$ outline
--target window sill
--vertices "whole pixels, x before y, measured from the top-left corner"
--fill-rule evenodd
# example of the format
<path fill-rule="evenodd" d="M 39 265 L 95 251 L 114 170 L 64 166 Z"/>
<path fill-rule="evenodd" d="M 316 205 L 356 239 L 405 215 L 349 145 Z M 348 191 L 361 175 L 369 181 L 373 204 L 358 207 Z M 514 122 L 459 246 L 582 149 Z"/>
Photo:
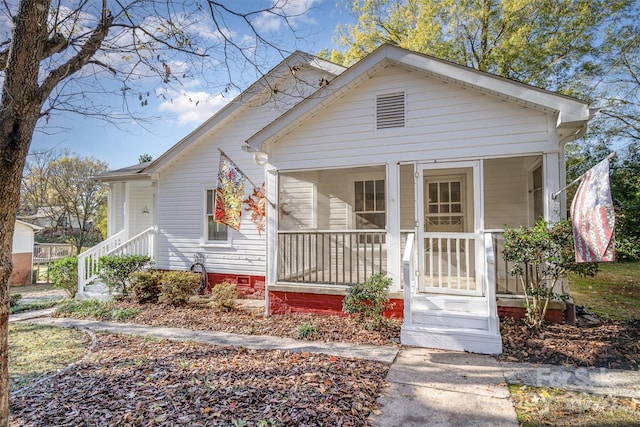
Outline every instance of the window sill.
<path fill-rule="evenodd" d="M 200 247 L 205 248 L 224 248 L 228 249 L 233 248 L 232 244 L 228 242 L 212 243 L 214 242 L 206 242 L 204 243 L 200 243 Z"/>

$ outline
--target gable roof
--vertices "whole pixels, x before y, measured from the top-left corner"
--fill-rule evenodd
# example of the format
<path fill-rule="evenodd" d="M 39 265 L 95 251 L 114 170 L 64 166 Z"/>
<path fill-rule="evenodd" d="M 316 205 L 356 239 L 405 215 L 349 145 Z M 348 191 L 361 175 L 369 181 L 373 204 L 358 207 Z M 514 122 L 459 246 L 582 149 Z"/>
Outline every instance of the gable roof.
<path fill-rule="evenodd" d="M 45 228 L 34 224 L 33 224 L 23 221 L 17 219 L 15 220 L 16 224 L 20 224 L 22 225 L 30 228 L 35 232 L 41 231 L 41 230 Z"/>
<path fill-rule="evenodd" d="M 347 69 L 342 66 L 301 51 L 295 51 L 249 87 L 185 137 L 151 163 L 141 172 L 149 174 L 158 172 L 180 153 L 202 137 L 214 129 L 237 111 L 241 109 L 249 102 L 265 93 L 265 89 L 271 86 L 275 81 L 288 73 L 292 73 L 296 66 L 305 65 L 324 71 L 333 76 L 340 74 Z"/>
<path fill-rule="evenodd" d="M 331 81 L 329 85 L 323 87 L 256 133 L 246 141 L 251 146 L 256 147 L 273 142 L 299 125 L 307 118 L 326 106 L 345 93 L 376 73 L 380 69 L 390 66 L 398 66 L 415 71 L 421 72 L 439 79 L 507 99 L 541 111 L 554 113 L 558 116 L 556 126 L 562 139 L 577 138 L 586 130 L 586 124 L 595 112 L 589 109 L 588 104 L 579 100 L 499 76 L 476 70 L 471 68 L 388 44 L 384 44 L 368 55 Z"/>
<path fill-rule="evenodd" d="M 141 178 L 145 179 L 148 178 L 148 175 L 142 172 L 153 162 L 149 161 L 150 162 L 146 162 L 109 171 L 99 175 L 98 175 L 93 178 L 102 181 L 111 181 L 123 179 Z"/>

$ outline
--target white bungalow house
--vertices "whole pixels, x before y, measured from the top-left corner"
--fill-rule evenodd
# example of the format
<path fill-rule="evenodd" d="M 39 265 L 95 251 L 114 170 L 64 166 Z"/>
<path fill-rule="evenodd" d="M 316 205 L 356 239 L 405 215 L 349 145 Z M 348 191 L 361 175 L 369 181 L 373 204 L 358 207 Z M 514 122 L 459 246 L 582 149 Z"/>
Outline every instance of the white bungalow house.
<path fill-rule="evenodd" d="M 592 115 L 587 104 L 578 100 L 386 44 L 347 70 L 298 52 L 154 162 L 117 178 L 103 177 L 111 186 L 109 220 L 113 221 L 111 246 L 149 225 L 144 233 L 155 236 L 148 249 L 161 269 L 188 269 L 196 256 L 202 256 L 211 275 L 236 277 L 238 284 L 265 296 L 268 314 L 287 312 L 339 312 L 346 287 L 380 271 L 392 278 L 396 313 L 403 317 L 402 338 L 403 344 L 489 353 L 501 353 L 497 299 L 519 294 L 514 282 L 507 279 L 499 251 L 503 226 L 532 225 L 537 217 L 554 220 L 566 211 L 563 195 L 555 200 L 551 195 L 565 185 L 564 144 L 582 136 Z M 245 218 L 238 233 L 219 226 L 210 220 L 212 193 L 216 183 L 218 147 L 225 151 L 256 183 L 266 182 L 267 224 L 265 235 L 259 235 L 255 226 Z M 302 98 L 272 90 L 275 84 L 264 84 L 279 78 L 277 87 L 290 87 L 292 81 L 322 82 L 309 92 L 313 84 L 300 85 Z M 149 222 L 138 225 L 145 205 Z"/>

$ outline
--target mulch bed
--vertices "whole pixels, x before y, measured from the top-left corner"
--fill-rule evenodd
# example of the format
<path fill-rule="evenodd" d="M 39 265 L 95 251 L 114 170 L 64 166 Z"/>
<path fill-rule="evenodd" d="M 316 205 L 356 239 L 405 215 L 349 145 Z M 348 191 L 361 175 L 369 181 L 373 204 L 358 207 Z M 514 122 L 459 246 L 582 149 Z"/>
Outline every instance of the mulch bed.
<path fill-rule="evenodd" d="M 375 407 L 375 399 L 382 393 L 389 365 L 383 363 L 348 359 L 324 355 L 283 351 L 268 351 L 223 347 L 187 342 L 176 342 L 117 335 L 98 334 L 98 345 L 89 359 L 74 368 L 11 400 L 11 426 L 91 426 L 114 425 L 124 426 L 141 425 L 168 426 L 180 425 L 199 426 L 228 425 L 267 426 L 291 425 L 302 426 L 362 426 Z"/>
<path fill-rule="evenodd" d="M 640 320 L 622 321 L 614 321 L 602 319 L 593 314 L 578 318 L 575 325 L 561 324 L 546 324 L 541 331 L 532 330 L 526 326 L 522 320 L 510 319 L 502 319 L 500 326 L 503 344 L 503 353 L 500 360 L 586 367 L 600 367 L 631 370 L 640 370 Z"/>

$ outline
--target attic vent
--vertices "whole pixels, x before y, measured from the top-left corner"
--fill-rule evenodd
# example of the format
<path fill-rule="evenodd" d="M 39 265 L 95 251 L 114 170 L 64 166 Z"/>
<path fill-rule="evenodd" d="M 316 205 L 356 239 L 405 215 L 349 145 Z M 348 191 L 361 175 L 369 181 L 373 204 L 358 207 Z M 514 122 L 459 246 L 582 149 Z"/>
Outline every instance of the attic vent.
<path fill-rule="evenodd" d="M 378 95 L 376 99 L 376 117 L 377 129 L 381 129 L 401 127 L 405 127 L 405 96 L 404 92 L 390 94 Z"/>

